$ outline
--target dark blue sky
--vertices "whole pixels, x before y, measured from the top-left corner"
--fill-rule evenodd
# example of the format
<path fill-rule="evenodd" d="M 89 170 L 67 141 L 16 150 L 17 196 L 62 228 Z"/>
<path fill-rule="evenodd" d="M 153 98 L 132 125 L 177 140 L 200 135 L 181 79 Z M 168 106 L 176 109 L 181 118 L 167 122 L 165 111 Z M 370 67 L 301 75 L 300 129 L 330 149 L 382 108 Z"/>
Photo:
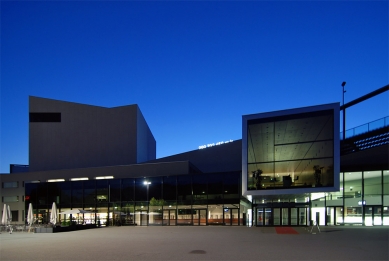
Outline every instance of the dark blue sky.
<path fill-rule="evenodd" d="M 241 138 L 241 115 L 342 101 L 342 82 L 347 81 L 345 101 L 350 101 L 388 84 L 388 10 L 388 1 L 138 1 L 35 1 L 1 2 L 1 144 L 0 173 L 8 172 L 10 163 L 28 164 L 28 95 L 108 107 L 138 103 L 157 141 L 157 158 L 196 149 L 203 144 Z M 386 93 L 348 110 L 347 128 L 351 128 L 389 115 L 389 95 Z"/>

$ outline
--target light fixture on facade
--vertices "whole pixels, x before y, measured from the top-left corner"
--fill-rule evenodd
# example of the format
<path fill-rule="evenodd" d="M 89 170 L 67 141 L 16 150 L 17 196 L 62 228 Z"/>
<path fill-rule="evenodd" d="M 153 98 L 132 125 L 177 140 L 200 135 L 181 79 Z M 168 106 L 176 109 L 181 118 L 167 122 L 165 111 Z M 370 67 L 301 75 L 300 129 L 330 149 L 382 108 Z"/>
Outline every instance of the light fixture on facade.
<path fill-rule="evenodd" d="M 112 179 L 115 177 L 113 176 L 98 176 L 100 177 L 95 177 L 96 180 L 108 179 Z"/>
<path fill-rule="evenodd" d="M 66 180 L 64 179 L 51 179 L 47 180 L 47 182 L 63 182 Z"/>
<path fill-rule="evenodd" d="M 24 181 L 25 184 L 32 183 L 40 183 L 40 180 L 32 180 L 28 181 Z"/>
<path fill-rule="evenodd" d="M 87 177 L 81 177 L 79 178 L 71 178 L 70 181 L 76 181 L 89 180 L 89 178 Z"/>

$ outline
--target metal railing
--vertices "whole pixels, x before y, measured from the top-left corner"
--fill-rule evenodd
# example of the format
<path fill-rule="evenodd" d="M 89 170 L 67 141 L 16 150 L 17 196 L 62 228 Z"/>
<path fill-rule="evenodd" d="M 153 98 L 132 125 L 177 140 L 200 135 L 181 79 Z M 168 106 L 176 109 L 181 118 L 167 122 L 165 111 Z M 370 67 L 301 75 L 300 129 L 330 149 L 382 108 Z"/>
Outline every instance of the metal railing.
<path fill-rule="evenodd" d="M 382 118 L 356 127 L 348 130 L 346 130 L 346 139 L 349 138 L 362 134 L 381 128 L 388 126 L 389 126 L 389 116 L 387 116 Z M 343 132 L 341 132 L 340 135 L 340 140 L 344 139 L 343 138 Z"/>

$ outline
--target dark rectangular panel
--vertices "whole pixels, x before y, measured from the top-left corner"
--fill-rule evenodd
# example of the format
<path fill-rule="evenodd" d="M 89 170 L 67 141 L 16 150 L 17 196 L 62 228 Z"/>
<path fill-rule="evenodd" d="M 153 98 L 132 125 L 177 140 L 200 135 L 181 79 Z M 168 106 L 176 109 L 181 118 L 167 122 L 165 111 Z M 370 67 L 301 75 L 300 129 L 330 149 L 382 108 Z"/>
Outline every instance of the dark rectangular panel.
<path fill-rule="evenodd" d="M 30 113 L 29 116 L 29 121 L 32 122 L 61 122 L 61 113 L 40 113 L 34 112 L 36 113 Z"/>

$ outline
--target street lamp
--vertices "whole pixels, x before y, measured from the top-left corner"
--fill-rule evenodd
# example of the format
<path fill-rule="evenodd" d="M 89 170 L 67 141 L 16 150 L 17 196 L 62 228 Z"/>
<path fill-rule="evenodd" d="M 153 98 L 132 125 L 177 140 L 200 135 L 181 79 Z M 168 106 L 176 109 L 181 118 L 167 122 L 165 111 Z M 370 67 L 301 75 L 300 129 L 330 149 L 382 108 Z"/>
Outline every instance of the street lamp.
<path fill-rule="evenodd" d="M 341 87 L 342 85 L 343 91 L 342 93 L 343 97 L 343 141 L 344 141 L 346 136 L 345 135 L 346 128 L 345 125 L 346 122 L 345 118 L 346 116 L 344 104 L 344 95 L 346 91 L 345 92 L 344 88 L 346 84 L 346 82 L 342 82 Z"/>
<path fill-rule="evenodd" d="M 147 186 L 147 203 L 148 201 L 148 196 L 149 192 L 148 194 L 149 190 L 149 185 L 152 183 L 148 181 L 144 181 L 143 184 Z"/>
<path fill-rule="evenodd" d="M 149 193 L 149 185 L 152 183 L 148 181 L 144 181 L 143 184 L 147 186 L 147 202 L 149 206 L 149 199 L 148 201 Z M 149 222 L 148 218 L 147 217 L 147 226 Z"/>

